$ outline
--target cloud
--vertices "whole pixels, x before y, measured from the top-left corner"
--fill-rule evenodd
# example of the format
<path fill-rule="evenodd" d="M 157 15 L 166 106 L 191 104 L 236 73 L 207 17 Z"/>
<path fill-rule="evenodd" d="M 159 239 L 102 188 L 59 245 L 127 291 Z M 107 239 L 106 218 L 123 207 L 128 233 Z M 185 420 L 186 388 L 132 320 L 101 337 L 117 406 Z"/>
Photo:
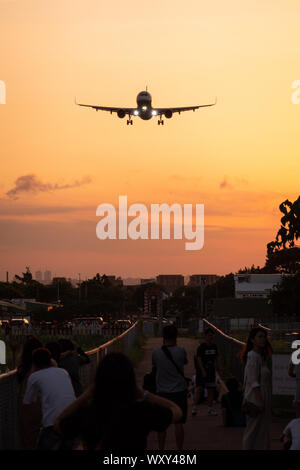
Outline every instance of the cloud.
<path fill-rule="evenodd" d="M 60 185 L 56 183 L 55 184 L 49 183 L 44 183 L 38 179 L 38 177 L 34 174 L 27 174 L 29 175 L 20 176 L 15 182 L 15 186 L 7 192 L 6 191 L 6 196 L 14 200 L 18 199 L 20 194 L 24 194 L 29 193 L 36 194 L 40 192 L 48 192 L 67 189 L 79 187 L 83 185 L 91 182 L 91 177 L 85 177 L 78 181 L 78 180 L 71 184 Z"/>
<path fill-rule="evenodd" d="M 233 186 L 229 184 L 227 180 L 227 177 L 224 177 L 223 181 L 219 184 L 220 189 L 224 189 L 226 188 L 231 189 L 232 187 Z"/>
<path fill-rule="evenodd" d="M 21 202 L 16 203 L 11 199 L 0 199 L 0 217 L 10 216 L 10 218 L 18 217 L 22 216 L 39 216 L 60 214 L 80 212 L 89 212 L 94 215 L 95 211 L 95 206 L 84 206 L 49 205 L 51 206 L 43 205 L 45 206 L 24 204 Z"/>

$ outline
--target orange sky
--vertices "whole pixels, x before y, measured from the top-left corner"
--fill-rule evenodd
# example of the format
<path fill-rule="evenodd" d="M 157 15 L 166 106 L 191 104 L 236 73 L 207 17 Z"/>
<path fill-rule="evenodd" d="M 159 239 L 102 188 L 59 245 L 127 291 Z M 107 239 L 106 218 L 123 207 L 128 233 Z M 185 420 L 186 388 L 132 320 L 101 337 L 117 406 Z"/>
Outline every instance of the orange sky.
<path fill-rule="evenodd" d="M 149 276 L 161 273 L 225 273 L 253 263 L 263 265 L 267 243 L 275 237 L 279 224 L 278 204 L 286 199 L 295 200 L 299 194 L 299 130 L 300 106 L 291 104 L 292 82 L 300 77 L 300 38 L 299 25 L 300 5 L 298 1 L 260 1 L 215 0 L 210 2 L 168 0 L 147 2 L 133 1 L 65 0 L 0 0 L 0 80 L 5 81 L 7 90 L 6 105 L 0 105 L 0 128 L 1 162 L 0 189 L 0 279 L 4 279 L 5 271 L 19 272 L 28 264 L 33 271 L 46 268 L 59 275 L 88 277 L 96 272 L 126 276 Z M 184 241 L 101 241 L 96 238 L 96 207 L 103 202 L 117 204 L 119 195 L 128 195 L 128 203 L 205 203 L 205 244 L 202 251 L 185 252 Z M 135 106 L 136 94 L 147 86 L 157 107 L 195 105 L 218 99 L 217 106 L 175 116 L 159 127 L 154 119 L 147 122 L 136 118 L 133 127 L 111 114 L 74 106 L 74 96 L 82 102 L 110 106 Z M 6 193 L 14 189 L 17 178 L 34 174 L 36 192 L 22 191 L 15 200 Z"/>

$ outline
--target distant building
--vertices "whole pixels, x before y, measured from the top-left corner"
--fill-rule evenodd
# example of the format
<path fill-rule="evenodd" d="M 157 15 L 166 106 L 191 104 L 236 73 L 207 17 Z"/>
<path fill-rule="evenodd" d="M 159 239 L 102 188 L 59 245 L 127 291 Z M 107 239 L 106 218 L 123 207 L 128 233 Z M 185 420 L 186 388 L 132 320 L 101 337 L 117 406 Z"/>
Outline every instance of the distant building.
<path fill-rule="evenodd" d="M 66 277 L 54 277 L 52 281 L 53 284 L 64 283 L 68 282 L 67 281 Z"/>
<path fill-rule="evenodd" d="M 0 318 L 6 318 L 8 319 L 12 317 L 10 316 L 16 316 L 20 315 L 22 316 L 26 313 L 26 309 L 24 305 L 19 305 L 14 302 L 10 301 L 8 301 L 0 300 Z"/>
<path fill-rule="evenodd" d="M 42 272 L 40 271 L 36 271 L 35 273 L 35 277 L 36 281 L 41 282 L 42 282 L 43 278 L 42 280 Z"/>
<path fill-rule="evenodd" d="M 218 280 L 219 276 L 218 276 L 214 274 L 195 274 L 190 276 L 188 285 L 192 287 L 200 287 L 203 281 L 205 286 L 213 284 Z"/>
<path fill-rule="evenodd" d="M 129 286 L 140 285 L 140 279 L 138 278 L 126 278 L 124 279 L 123 280 L 123 285 Z"/>
<path fill-rule="evenodd" d="M 115 278 L 117 277 L 113 275 L 110 275 L 106 276 L 107 280 L 112 284 L 110 285 L 122 287 L 123 285 L 123 281 L 121 277 Z"/>
<path fill-rule="evenodd" d="M 272 304 L 268 302 L 268 298 L 256 297 L 246 297 L 242 298 L 218 298 L 210 299 L 206 304 L 206 312 L 209 318 L 221 318 L 225 317 L 234 318 L 258 318 L 261 320 L 264 318 L 272 317 L 273 313 Z"/>
<path fill-rule="evenodd" d="M 283 277 L 283 274 L 238 274 L 234 276 L 235 288 L 235 299 L 252 298 L 267 298 L 270 292 L 276 284 L 280 283 Z"/>
<path fill-rule="evenodd" d="M 184 276 L 180 275 L 158 275 L 156 278 L 156 282 L 161 286 L 169 293 L 170 293 L 181 287 L 184 287 Z"/>
<path fill-rule="evenodd" d="M 78 286 L 78 279 L 70 278 L 68 278 L 67 281 L 71 283 L 74 288 L 77 288 Z"/>
<path fill-rule="evenodd" d="M 44 281 L 47 282 L 51 282 L 52 278 L 52 274 L 51 271 L 48 270 L 44 272 Z"/>
<path fill-rule="evenodd" d="M 151 283 L 155 283 L 156 281 L 156 279 L 154 278 L 150 278 L 146 279 L 146 278 L 144 279 L 140 279 L 140 284 L 143 285 Z"/>
<path fill-rule="evenodd" d="M 159 317 L 162 315 L 162 308 L 163 294 L 162 289 L 158 286 L 154 286 L 147 288 L 144 292 L 144 315 Z"/>

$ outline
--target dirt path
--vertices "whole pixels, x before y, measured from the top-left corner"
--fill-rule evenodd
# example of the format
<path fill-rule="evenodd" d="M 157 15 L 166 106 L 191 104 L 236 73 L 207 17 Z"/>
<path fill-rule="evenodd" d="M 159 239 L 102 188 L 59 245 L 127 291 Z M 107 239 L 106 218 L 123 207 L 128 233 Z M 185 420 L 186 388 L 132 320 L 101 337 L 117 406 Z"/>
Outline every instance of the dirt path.
<path fill-rule="evenodd" d="M 224 428 L 221 423 L 221 409 L 219 404 L 215 405 L 219 416 L 208 416 L 207 411 L 207 406 L 203 404 L 199 405 L 197 415 L 193 417 L 191 413 L 192 402 L 190 397 L 189 401 L 188 418 L 185 427 L 185 450 L 242 450 L 242 444 L 243 428 Z M 156 348 L 161 346 L 162 342 L 162 338 L 149 338 L 144 346 L 144 355 L 142 360 L 136 369 L 137 382 L 142 386 L 144 375 L 151 371 L 151 363 L 152 351 Z M 194 373 L 194 364 L 193 357 L 199 343 L 196 339 L 183 338 L 179 338 L 178 345 L 184 347 L 187 353 L 188 359 L 188 363 L 185 369 L 185 375 L 191 378 Z M 272 450 L 282 449 L 282 445 L 279 440 L 281 433 L 288 421 L 288 420 L 277 418 L 273 420 L 271 428 L 271 446 Z M 168 429 L 166 444 L 166 450 L 176 449 L 174 434 L 174 425 Z M 157 441 L 156 434 L 152 433 L 149 437 L 148 442 L 148 449 L 157 449 Z"/>

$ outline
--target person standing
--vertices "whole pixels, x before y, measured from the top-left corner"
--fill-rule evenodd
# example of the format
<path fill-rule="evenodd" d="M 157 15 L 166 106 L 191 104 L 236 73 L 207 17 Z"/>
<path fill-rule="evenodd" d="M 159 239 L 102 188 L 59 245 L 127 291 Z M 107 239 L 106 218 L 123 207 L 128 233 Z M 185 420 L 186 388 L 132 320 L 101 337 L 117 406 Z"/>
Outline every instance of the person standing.
<path fill-rule="evenodd" d="M 284 446 L 286 450 L 300 450 L 300 418 L 296 418 L 289 422 L 285 429 L 284 428 L 283 434 L 281 439 L 284 443 Z"/>
<path fill-rule="evenodd" d="M 24 405 L 30 405 L 40 399 L 42 407 L 42 426 L 37 445 L 37 449 L 42 450 L 48 450 L 53 449 L 60 439 L 53 426 L 55 418 L 60 414 L 62 410 L 72 403 L 75 399 L 75 395 L 69 374 L 63 369 L 53 366 L 51 360 L 51 352 L 45 348 L 39 348 L 34 351 L 32 357 L 33 367 L 33 371 L 28 379 L 25 393 L 23 401 Z"/>
<path fill-rule="evenodd" d="M 246 420 L 246 427 L 243 438 L 243 450 L 266 450 L 270 449 L 270 438 L 269 431 L 271 419 L 271 407 L 272 389 L 271 372 L 266 361 L 272 356 L 272 349 L 267 337 L 267 333 L 263 328 L 255 327 L 250 332 L 246 343 L 241 355 L 241 361 L 245 364 L 244 379 L 244 402 L 251 404 L 252 412 L 248 412 Z"/>
<path fill-rule="evenodd" d="M 147 439 L 150 432 L 155 431 L 160 432 L 166 430 L 170 424 L 178 421 L 182 415 L 180 408 L 174 403 L 170 401 L 137 387 L 135 374 L 133 366 L 128 357 L 121 353 L 108 353 L 98 365 L 95 378 L 89 388 L 57 417 L 54 424 L 56 430 L 64 439 L 73 440 L 77 449 L 95 450 L 123 452 L 126 456 L 126 452 L 144 452 L 147 448 Z"/>
<path fill-rule="evenodd" d="M 205 342 L 198 347 L 196 357 L 197 362 L 196 377 L 196 391 L 194 403 L 192 410 L 192 414 L 196 414 L 197 410 L 197 400 L 201 391 L 201 387 L 205 387 L 207 389 L 207 393 L 208 415 L 217 415 L 217 412 L 213 408 L 213 402 L 216 389 L 216 372 L 220 372 L 220 365 L 217 345 L 213 342 L 214 332 L 212 328 L 207 328 L 205 331 Z"/>
<path fill-rule="evenodd" d="M 184 425 L 186 421 L 187 413 L 187 382 L 184 376 L 184 365 L 188 363 L 186 352 L 183 347 L 177 346 L 177 338 L 178 332 L 175 325 L 168 325 L 163 328 L 163 346 L 153 351 L 152 358 L 152 363 L 156 368 L 156 392 L 159 396 L 167 399 L 177 404 L 182 411 L 182 418 L 175 425 L 175 434 L 177 449 L 180 450 L 183 448 L 184 440 Z M 166 432 L 158 432 L 159 450 L 163 450 L 165 446 Z"/>
<path fill-rule="evenodd" d="M 68 339 L 60 339 L 58 343 L 59 343 L 61 351 L 60 356 L 58 362 L 58 366 L 66 370 L 70 376 L 75 393 L 76 397 L 79 397 L 83 391 L 81 382 L 80 381 L 80 366 L 90 363 L 89 357 L 75 342 Z"/>

